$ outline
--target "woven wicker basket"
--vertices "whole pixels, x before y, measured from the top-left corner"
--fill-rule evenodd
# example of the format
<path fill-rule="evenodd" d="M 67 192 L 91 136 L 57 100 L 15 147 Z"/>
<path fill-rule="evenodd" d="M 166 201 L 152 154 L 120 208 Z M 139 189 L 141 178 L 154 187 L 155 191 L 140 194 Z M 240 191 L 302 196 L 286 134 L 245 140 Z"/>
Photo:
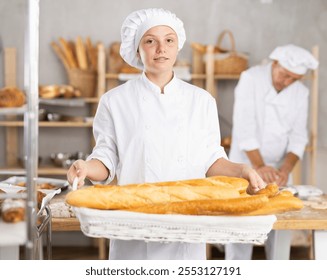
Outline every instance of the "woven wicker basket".
<path fill-rule="evenodd" d="M 215 49 L 215 74 L 239 74 L 248 68 L 248 57 L 246 54 L 237 52 L 235 48 L 235 41 L 232 32 L 228 30 L 224 30 L 218 37 L 217 47 Z M 221 48 L 221 45 L 225 35 L 228 35 L 230 40 L 231 48 L 228 50 Z"/>
<path fill-rule="evenodd" d="M 91 97 L 95 96 L 96 86 L 96 71 L 76 69 L 78 68 L 74 69 L 70 69 L 68 70 L 68 74 L 69 84 L 80 90 L 83 97 Z"/>

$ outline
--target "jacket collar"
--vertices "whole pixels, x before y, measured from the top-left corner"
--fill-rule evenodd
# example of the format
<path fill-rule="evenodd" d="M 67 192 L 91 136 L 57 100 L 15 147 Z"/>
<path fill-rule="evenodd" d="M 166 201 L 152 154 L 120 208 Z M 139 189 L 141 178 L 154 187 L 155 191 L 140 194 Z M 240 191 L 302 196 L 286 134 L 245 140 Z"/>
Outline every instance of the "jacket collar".
<path fill-rule="evenodd" d="M 145 87 L 152 92 L 156 93 L 157 94 L 161 94 L 161 90 L 159 86 L 158 86 L 148 79 L 144 71 L 141 76 L 141 80 L 144 87 Z M 178 85 L 178 78 L 177 80 L 175 73 L 173 77 L 173 78 L 164 88 L 164 94 L 166 95 L 170 95 L 177 91 Z"/>

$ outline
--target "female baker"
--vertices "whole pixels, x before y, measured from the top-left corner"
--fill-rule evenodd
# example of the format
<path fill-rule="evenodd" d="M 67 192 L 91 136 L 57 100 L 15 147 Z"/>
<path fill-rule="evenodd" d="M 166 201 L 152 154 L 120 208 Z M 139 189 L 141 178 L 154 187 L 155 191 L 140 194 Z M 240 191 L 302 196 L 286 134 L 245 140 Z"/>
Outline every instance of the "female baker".
<path fill-rule="evenodd" d="M 247 192 L 252 193 L 264 187 L 264 183 L 254 170 L 248 166 L 229 162 L 224 151 L 220 144 L 220 134 L 216 101 L 207 91 L 180 80 L 174 75 L 173 68 L 178 52 L 182 48 L 186 38 L 182 21 L 169 11 L 161 9 L 146 9 L 133 12 L 124 21 L 121 32 L 122 39 L 120 54 L 126 62 L 133 66 L 143 70 L 142 75 L 111 90 L 102 96 L 95 116 L 93 128 L 96 144 L 87 161 L 77 160 L 67 172 L 67 180 L 71 183 L 77 175 L 81 187 L 86 177 L 94 182 L 109 183 L 116 174 L 119 185 L 135 183 L 166 181 L 200 178 L 216 175 L 243 177 L 251 182 Z M 206 245 L 176 242 L 166 243 L 137 241 L 111 240 L 109 259 L 206 259 Z"/>

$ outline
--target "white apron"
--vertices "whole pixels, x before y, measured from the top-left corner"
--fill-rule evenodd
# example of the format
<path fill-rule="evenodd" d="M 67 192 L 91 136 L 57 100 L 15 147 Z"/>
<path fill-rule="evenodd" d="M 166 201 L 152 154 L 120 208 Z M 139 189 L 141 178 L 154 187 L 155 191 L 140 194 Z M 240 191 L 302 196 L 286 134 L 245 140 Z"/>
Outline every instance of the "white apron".
<path fill-rule="evenodd" d="M 101 100 L 94 121 L 94 133 L 96 140 L 96 146 L 89 158 L 96 158 L 102 161 L 111 172 L 107 182 L 111 181 L 116 173 L 119 185 L 134 183 L 153 182 L 199 178 L 203 178 L 211 165 L 218 159 L 226 156 L 224 151 L 220 144 L 220 136 L 217 109 L 215 100 L 208 92 L 175 78 L 165 87 L 165 94 L 160 94 L 160 88 L 147 79 L 144 73 L 139 79 L 132 80 L 106 93 Z M 205 244 L 167 243 L 135 241 L 111 240 L 110 245 L 110 259 L 205 259 Z"/>

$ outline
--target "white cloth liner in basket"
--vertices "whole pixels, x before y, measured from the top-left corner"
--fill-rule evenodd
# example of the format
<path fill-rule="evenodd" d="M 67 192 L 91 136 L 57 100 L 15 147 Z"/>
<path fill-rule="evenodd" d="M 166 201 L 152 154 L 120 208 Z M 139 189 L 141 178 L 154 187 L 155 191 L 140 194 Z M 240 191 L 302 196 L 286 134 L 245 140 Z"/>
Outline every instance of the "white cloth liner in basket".
<path fill-rule="evenodd" d="M 80 222 L 82 231 L 86 236 L 93 237 L 100 237 L 112 239 L 131 240 L 138 240 L 164 242 L 212 243 L 218 243 L 222 244 L 231 243 L 244 243 L 263 244 L 267 238 L 267 234 L 271 231 L 273 225 L 276 220 L 276 216 L 272 215 L 260 216 L 209 216 L 168 215 L 148 214 L 124 211 L 119 211 L 101 210 L 79 207 L 72 208 Z"/>

